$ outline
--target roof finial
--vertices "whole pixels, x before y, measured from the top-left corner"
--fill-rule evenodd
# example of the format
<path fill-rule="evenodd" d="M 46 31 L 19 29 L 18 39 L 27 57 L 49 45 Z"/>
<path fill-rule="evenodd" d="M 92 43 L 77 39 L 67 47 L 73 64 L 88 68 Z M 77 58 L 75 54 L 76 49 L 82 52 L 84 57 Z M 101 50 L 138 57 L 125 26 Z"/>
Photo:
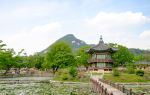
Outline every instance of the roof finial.
<path fill-rule="evenodd" d="M 105 43 L 103 41 L 102 35 L 100 35 L 100 39 L 99 44 L 101 43 Z"/>
<path fill-rule="evenodd" d="M 100 41 L 104 40 L 102 39 L 102 35 L 100 35 Z"/>

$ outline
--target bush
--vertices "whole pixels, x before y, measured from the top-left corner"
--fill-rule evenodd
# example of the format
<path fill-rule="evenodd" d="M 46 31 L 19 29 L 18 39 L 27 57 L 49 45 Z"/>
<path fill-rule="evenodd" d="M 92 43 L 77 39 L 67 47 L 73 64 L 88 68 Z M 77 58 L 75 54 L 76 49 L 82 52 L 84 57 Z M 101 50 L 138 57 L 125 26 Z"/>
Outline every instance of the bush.
<path fill-rule="evenodd" d="M 144 76 L 144 71 L 142 70 L 137 70 L 136 73 L 136 75 L 140 76 Z"/>
<path fill-rule="evenodd" d="M 126 64 L 127 72 L 127 73 L 132 74 L 136 73 L 135 72 L 135 64 L 133 63 L 128 63 Z"/>
<path fill-rule="evenodd" d="M 67 74 L 62 74 L 61 77 L 62 80 L 68 80 L 69 79 L 69 75 Z"/>
<path fill-rule="evenodd" d="M 132 67 L 127 67 L 127 72 L 130 74 L 134 74 L 135 73 L 135 69 Z"/>
<path fill-rule="evenodd" d="M 113 68 L 113 76 L 119 76 L 120 74 L 118 69 L 117 68 Z"/>
<path fill-rule="evenodd" d="M 69 80 L 70 77 L 68 69 L 61 69 L 57 71 L 55 75 L 55 79 L 58 80 Z"/>
<path fill-rule="evenodd" d="M 76 77 L 77 75 L 77 69 L 75 67 L 71 67 L 69 70 L 69 74 L 73 77 Z"/>

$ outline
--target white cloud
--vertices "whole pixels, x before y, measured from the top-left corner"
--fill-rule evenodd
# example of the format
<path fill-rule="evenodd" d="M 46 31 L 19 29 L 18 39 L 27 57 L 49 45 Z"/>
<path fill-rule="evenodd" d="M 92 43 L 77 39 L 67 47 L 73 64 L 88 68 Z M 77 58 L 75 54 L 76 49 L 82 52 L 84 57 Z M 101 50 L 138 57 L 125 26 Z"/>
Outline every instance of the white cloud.
<path fill-rule="evenodd" d="M 140 25 L 145 23 L 146 22 L 150 20 L 150 19 L 142 14 L 143 13 L 137 12 L 138 13 L 129 12 L 113 13 L 114 12 L 109 13 L 105 12 L 102 12 L 98 13 L 95 17 L 86 19 L 87 25 L 91 27 L 97 28 L 101 30 L 102 29 L 109 29 L 122 28 L 126 28 L 133 27 L 133 25 Z"/>
<path fill-rule="evenodd" d="M 129 12 L 122 12 L 118 13 L 110 12 L 100 12 L 95 16 L 91 18 L 86 18 L 85 21 L 85 25 L 88 31 L 87 34 L 89 36 L 91 36 L 91 41 L 88 42 L 93 43 L 95 37 L 93 36 L 98 35 L 103 35 L 105 39 L 103 39 L 107 42 L 114 42 L 125 45 L 129 47 L 144 48 L 149 48 L 148 45 L 148 44 L 143 38 L 142 40 L 139 33 L 137 33 L 137 30 L 142 28 L 144 25 L 150 21 L 150 18 L 149 18 L 145 16 L 140 12 L 133 12 L 127 11 Z M 149 31 L 141 33 L 141 36 L 150 37 L 150 36 L 147 36 L 150 34 Z M 141 45 L 140 45 L 136 43 L 141 43 Z M 145 43 L 142 42 L 145 41 Z M 94 41 L 97 42 L 99 41 Z"/>
<path fill-rule="evenodd" d="M 13 35 L 7 35 L 7 37 L 4 37 L 4 42 L 6 42 L 8 46 L 8 47 L 12 47 L 13 48 L 17 51 L 18 51 L 23 48 L 24 49 L 25 49 L 27 53 L 31 54 L 35 52 L 40 51 L 44 49 L 56 40 L 57 36 L 60 37 L 60 33 L 59 29 L 60 30 L 62 26 L 59 22 L 53 22 L 43 25 L 36 26 L 29 30 L 23 30 L 18 33 L 17 33 Z"/>
<path fill-rule="evenodd" d="M 141 38 L 145 39 L 149 39 L 150 41 L 150 30 L 145 30 L 147 31 L 142 32 L 140 35 Z"/>

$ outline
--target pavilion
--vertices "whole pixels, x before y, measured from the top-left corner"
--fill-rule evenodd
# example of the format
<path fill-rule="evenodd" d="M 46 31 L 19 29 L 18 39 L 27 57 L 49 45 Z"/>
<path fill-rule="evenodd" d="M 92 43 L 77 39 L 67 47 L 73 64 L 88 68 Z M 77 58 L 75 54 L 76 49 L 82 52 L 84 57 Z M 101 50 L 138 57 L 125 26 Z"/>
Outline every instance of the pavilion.
<path fill-rule="evenodd" d="M 88 52 L 91 56 L 90 57 L 88 61 L 89 64 L 90 62 L 90 70 L 93 69 L 91 70 L 98 71 L 98 70 L 111 71 L 112 69 L 112 68 L 114 61 L 111 55 L 117 51 L 117 49 L 109 47 L 107 44 L 105 44 L 102 38 L 102 37 L 101 35 L 99 43 L 95 46 L 89 49 Z"/>

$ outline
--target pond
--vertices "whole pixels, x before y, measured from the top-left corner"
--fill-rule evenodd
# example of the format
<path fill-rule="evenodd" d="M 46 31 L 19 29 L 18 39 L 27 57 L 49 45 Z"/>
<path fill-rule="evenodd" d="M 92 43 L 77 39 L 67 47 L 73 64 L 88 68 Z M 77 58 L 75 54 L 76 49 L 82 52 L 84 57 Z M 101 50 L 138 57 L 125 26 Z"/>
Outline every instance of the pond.
<path fill-rule="evenodd" d="M 0 95 L 96 95 L 96 93 L 92 92 L 91 89 L 91 84 L 87 83 L 71 83 L 67 82 L 69 83 L 57 82 L 53 82 L 53 83 L 49 81 L 49 78 L 32 77 L 26 77 L 28 78 L 23 77 L 23 78 L 14 78 L 0 79 Z M 16 82 L 16 80 L 17 80 L 19 79 L 19 82 Z M 27 81 L 28 80 L 27 84 L 25 81 Z M 30 82 L 28 81 L 31 80 Z M 40 83 L 39 81 L 40 79 Z"/>
<path fill-rule="evenodd" d="M 131 89 L 136 93 L 139 94 L 144 93 L 144 95 L 150 95 L 150 84 L 144 85 L 146 84 L 142 85 L 125 85 L 126 88 Z"/>

